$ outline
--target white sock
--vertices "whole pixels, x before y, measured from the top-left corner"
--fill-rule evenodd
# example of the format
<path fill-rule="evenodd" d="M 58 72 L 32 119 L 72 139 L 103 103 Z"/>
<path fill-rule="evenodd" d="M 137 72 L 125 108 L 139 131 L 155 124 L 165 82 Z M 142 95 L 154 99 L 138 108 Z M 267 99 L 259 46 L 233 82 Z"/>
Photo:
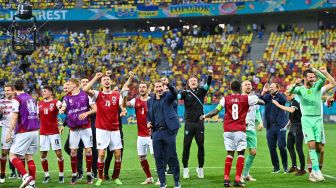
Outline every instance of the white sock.
<path fill-rule="evenodd" d="M 46 177 L 50 176 L 49 172 L 45 172 L 45 177 Z"/>
<path fill-rule="evenodd" d="M 92 172 L 87 172 L 87 175 L 92 175 Z"/>
<path fill-rule="evenodd" d="M 30 186 L 35 185 L 35 180 L 33 180 L 29 182 L 29 185 L 32 185 Z"/>
<path fill-rule="evenodd" d="M 65 173 L 61 172 L 60 171 L 59 176 L 64 176 L 64 174 Z"/>

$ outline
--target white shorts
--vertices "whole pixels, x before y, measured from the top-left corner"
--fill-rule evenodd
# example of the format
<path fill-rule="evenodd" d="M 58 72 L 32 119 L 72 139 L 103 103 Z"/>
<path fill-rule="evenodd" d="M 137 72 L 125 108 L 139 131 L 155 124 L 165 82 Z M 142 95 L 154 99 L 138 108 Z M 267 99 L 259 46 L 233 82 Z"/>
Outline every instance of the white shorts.
<path fill-rule="evenodd" d="M 149 153 L 153 155 L 154 154 L 153 149 L 153 145 L 151 137 L 144 137 L 138 136 L 137 143 L 137 148 L 138 154 L 139 156 L 143 155 L 147 155 L 147 154 L 149 150 Z"/>
<path fill-rule="evenodd" d="M 53 135 L 40 135 L 40 151 L 50 151 L 50 145 L 53 151 L 62 149 L 61 138 L 59 134 L 55 134 Z"/>
<path fill-rule="evenodd" d="M 84 148 L 92 148 L 93 144 L 92 132 L 91 128 L 87 128 L 85 129 L 80 129 L 70 130 L 69 141 L 70 149 L 78 149 L 79 147 L 79 143 L 81 139 L 84 145 Z"/>
<path fill-rule="evenodd" d="M 31 131 L 33 132 L 19 133 L 14 136 L 14 138 L 13 143 L 11 148 L 10 149 L 10 153 L 16 154 L 17 155 L 21 155 L 23 156 L 27 154 L 35 154 L 38 150 L 38 131 Z"/>
<path fill-rule="evenodd" d="M 237 131 L 239 132 L 224 132 L 223 137 L 224 135 L 224 144 L 227 152 L 228 151 L 241 151 L 246 149 L 247 148 L 246 133 L 241 131 Z"/>
<path fill-rule="evenodd" d="M 1 138 L 1 145 L 2 147 L 0 148 L 7 150 L 11 148 L 13 142 L 11 141 L 8 143 L 6 143 L 6 136 L 9 129 L 8 127 L 4 127 L 3 125 L 2 129 Z M 12 138 L 14 137 L 14 133 L 12 133 Z"/>
<path fill-rule="evenodd" d="M 97 149 L 102 150 L 107 148 L 108 146 L 109 148 L 109 150 L 112 151 L 117 149 L 121 149 L 123 147 L 122 144 L 120 131 L 109 131 L 97 128 L 96 131 L 96 135 Z"/>

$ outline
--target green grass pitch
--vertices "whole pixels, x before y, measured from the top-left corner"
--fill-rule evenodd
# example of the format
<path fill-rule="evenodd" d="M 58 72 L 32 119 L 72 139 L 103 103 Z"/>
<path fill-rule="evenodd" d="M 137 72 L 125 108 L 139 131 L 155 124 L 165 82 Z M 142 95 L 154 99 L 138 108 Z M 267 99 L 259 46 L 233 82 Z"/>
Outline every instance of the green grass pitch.
<path fill-rule="evenodd" d="M 327 142 L 325 150 L 325 160 L 323 169 L 323 173 L 327 175 L 326 181 L 318 183 L 312 183 L 308 181 L 308 175 L 297 177 L 292 174 L 286 174 L 282 173 L 276 174 L 271 174 L 272 167 L 266 141 L 266 135 L 265 130 L 258 133 L 258 148 L 256 157 L 252 168 L 251 173 L 258 181 L 247 183 L 247 187 L 260 187 L 264 188 L 273 187 L 302 187 L 306 188 L 311 187 L 336 187 L 336 140 L 334 136 L 336 136 L 336 126 L 331 124 L 325 125 Z M 195 170 L 197 166 L 197 149 L 195 141 L 193 142 L 189 164 L 190 174 L 190 179 L 186 180 L 182 179 L 182 163 L 180 163 L 181 169 L 181 181 L 182 187 L 223 187 L 223 165 L 226 156 L 223 141 L 223 132 L 221 124 L 206 124 L 205 145 L 205 168 L 204 166 L 205 175 L 205 179 L 198 179 Z M 124 125 L 125 145 L 124 155 L 120 177 L 123 183 L 121 186 L 117 186 L 110 181 L 106 181 L 102 187 L 120 187 L 126 188 L 143 187 L 157 187 L 153 185 L 145 186 L 139 184 L 145 180 L 145 175 L 141 168 L 137 155 L 136 146 L 137 130 L 135 125 Z M 41 165 L 39 155 L 35 155 L 35 160 L 37 167 L 37 187 L 93 187 L 95 185 L 86 185 L 85 178 L 75 186 L 69 184 L 71 178 L 65 178 L 65 184 L 58 184 L 58 168 L 54 153 L 49 151 L 49 167 L 52 179 L 49 184 L 41 184 L 44 174 Z M 181 162 L 183 139 L 183 126 L 178 133 L 177 143 L 178 155 Z M 19 187 L 21 180 L 12 180 L 6 179 L 6 184 L 0 184 L 0 188 Z M 70 160 L 68 155 L 64 154 L 65 162 L 65 177 L 71 174 Z M 153 157 L 148 156 L 153 176 L 157 179 Z M 172 176 L 167 176 L 168 187 L 173 187 L 173 180 Z M 235 160 L 231 174 L 231 179 L 234 179 L 235 169 Z M 63 138 L 63 145 L 68 132 L 66 129 Z M 288 153 L 289 165 L 291 165 L 290 159 Z M 306 146 L 304 146 L 306 155 L 307 151 Z M 114 167 L 111 164 L 111 169 Z"/>

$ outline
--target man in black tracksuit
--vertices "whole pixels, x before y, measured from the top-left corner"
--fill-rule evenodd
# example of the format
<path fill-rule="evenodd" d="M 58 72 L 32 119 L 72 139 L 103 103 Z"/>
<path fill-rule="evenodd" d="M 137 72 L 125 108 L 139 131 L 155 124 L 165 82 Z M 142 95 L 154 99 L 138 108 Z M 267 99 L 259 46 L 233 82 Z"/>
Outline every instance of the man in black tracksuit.
<path fill-rule="evenodd" d="M 203 87 L 199 87 L 198 81 L 197 77 L 193 76 L 188 79 L 188 90 L 184 90 L 178 95 L 178 99 L 184 100 L 185 108 L 185 128 L 183 153 L 182 160 L 184 169 L 183 170 L 183 178 L 189 178 L 188 159 L 189 161 L 190 150 L 191 144 L 194 137 L 198 146 L 198 160 L 199 166 L 196 170 L 199 178 L 204 178 L 203 168 L 204 162 L 204 121 L 200 120 L 200 116 L 204 114 L 203 106 L 205 97 L 211 85 L 212 77 L 212 70 L 208 70 L 208 74 L 207 83 Z"/>

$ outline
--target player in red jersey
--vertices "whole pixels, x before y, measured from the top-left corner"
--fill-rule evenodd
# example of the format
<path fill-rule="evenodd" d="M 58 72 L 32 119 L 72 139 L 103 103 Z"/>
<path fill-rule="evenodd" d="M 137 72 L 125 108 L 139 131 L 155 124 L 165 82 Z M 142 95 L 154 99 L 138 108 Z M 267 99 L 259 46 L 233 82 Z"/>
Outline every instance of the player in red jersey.
<path fill-rule="evenodd" d="M 122 145 L 120 132 L 119 127 L 119 117 L 118 110 L 122 103 L 122 100 L 119 92 L 113 92 L 111 86 L 111 71 L 107 71 L 105 75 L 102 73 L 97 73 L 95 76 L 83 89 L 89 96 L 93 97 L 93 99 L 96 103 L 97 108 L 96 117 L 96 132 L 98 155 L 98 174 L 99 178 L 95 185 L 100 186 L 102 183 L 104 178 L 103 173 L 104 168 L 105 150 L 108 146 L 110 150 L 114 150 L 115 161 L 114 172 L 112 178 L 116 184 L 121 185 L 122 183 L 119 178 L 120 171 L 121 167 L 121 151 Z M 101 84 L 103 87 L 102 91 L 95 91 L 91 89 L 95 82 L 99 80 L 101 78 Z M 125 109 L 122 113 L 125 115 Z"/>
<path fill-rule="evenodd" d="M 62 105 L 62 103 L 58 100 L 53 98 L 53 88 L 49 86 L 45 86 L 42 91 L 43 100 L 38 102 L 38 108 L 40 123 L 40 147 L 41 161 L 43 169 L 45 173 L 45 177 L 43 183 L 49 183 L 50 179 L 50 176 L 48 168 L 48 164 L 47 155 L 50 149 L 50 145 L 55 152 L 58 160 L 59 172 L 59 183 L 64 183 L 64 173 L 63 175 L 64 167 L 64 161 L 61 149 L 62 148 L 60 132 L 58 128 L 58 112 Z"/>
<path fill-rule="evenodd" d="M 138 130 L 137 149 L 141 165 L 147 177 L 147 178 L 142 184 L 141 182 L 142 185 L 155 183 L 154 182 L 154 180 L 151 174 L 148 162 L 146 158 L 148 152 L 153 155 L 153 146 L 151 136 L 150 129 L 147 128 L 147 100 L 150 98 L 148 94 L 149 93 L 147 84 L 145 83 L 140 83 L 139 86 L 139 92 L 140 96 L 132 99 L 126 104 L 127 107 L 131 107 L 135 109 Z"/>
<path fill-rule="evenodd" d="M 243 168 L 244 168 L 244 152 L 246 148 L 247 144 L 246 139 L 246 116 L 248 112 L 250 106 L 258 104 L 263 104 L 265 103 L 256 96 L 242 95 L 241 92 L 241 83 L 238 81 L 232 81 L 230 87 L 231 85 L 232 94 L 225 97 L 221 99 L 216 109 L 205 115 L 200 117 L 203 119 L 212 117 L 216 115 L 224 108 L 225 109 L 224 126 L 224 142 L 227 153 L 225 164 L 224 175 L 224 187 L 231 187 L 230 180 L 230 172 L 235 151 L 239 152 L 238 153 L 238 157 L 236 165 L 236 175 L 235 179 L 234 186 L 241 187 L 245 186 L 240 180 Z"/>

